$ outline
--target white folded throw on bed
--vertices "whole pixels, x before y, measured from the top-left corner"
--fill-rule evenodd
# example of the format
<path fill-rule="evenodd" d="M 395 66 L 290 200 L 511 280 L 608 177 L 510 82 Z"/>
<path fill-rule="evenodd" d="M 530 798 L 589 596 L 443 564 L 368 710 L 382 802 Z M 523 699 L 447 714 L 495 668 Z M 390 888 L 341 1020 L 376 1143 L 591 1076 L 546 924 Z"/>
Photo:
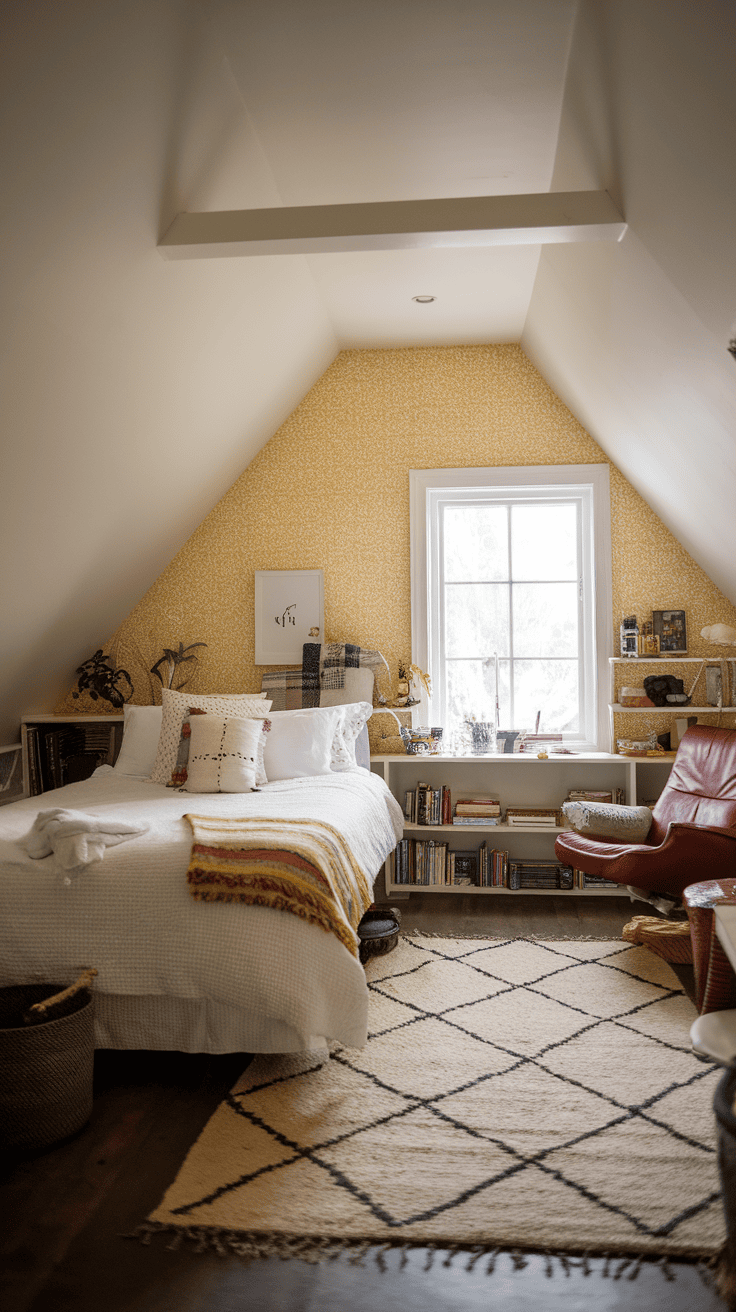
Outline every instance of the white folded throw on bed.
<path fill-rule="evenodd" d="M 30 833 L 20 843 L 31 858 L 43 858 L 53 853 L 63 869 L 70 870 L 89 865 L 102 859 L 106 847 L 119 844 L 148 831 L 148 824 L 134 825 L 126 824 L 120 821 L 98 817 L 82 812 L 61 808 L 54 808 L 39 812 Z"/>

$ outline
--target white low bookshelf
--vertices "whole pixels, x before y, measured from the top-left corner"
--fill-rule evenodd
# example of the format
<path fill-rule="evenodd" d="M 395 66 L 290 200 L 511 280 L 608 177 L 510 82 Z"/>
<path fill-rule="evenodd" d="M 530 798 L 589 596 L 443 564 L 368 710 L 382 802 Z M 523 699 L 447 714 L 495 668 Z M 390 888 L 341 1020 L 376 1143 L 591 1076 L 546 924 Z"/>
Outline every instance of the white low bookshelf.
<path fill-rule="evenodd" d="M 665 754 L 654 757 L 631 757 L 608 753 L 551 754 L 546 760 L 529 753 L 498 753 L 481 756 L 422 755 L 372 755 L 370 768 L 383 778 L 403 810 L 404 794 L 424 782 L 432 788 L 450 787 L 453 805 L 459 797 L 486 794 L 498 798 L 503 813 L 508 806 L 560 808 L 571 789 L 622 790 L 628 805 L 653 803 L 665 786 L 675 754 Z M 554 839 L 562 830 L 556 826 L 543 827 L 519 824 L 428 825 L 405 822 L 405 837 L 446 841 L 458 852 L 476 852 L 484 839 L 491 845 L 507 849 L 512 860 L 554 860 Z M 404 895 L 410 892 L 515 896 L 620 896 L 624 890 L 617 888 L 516 889 L 462 885 L 398 883 L 391 881 L 386 867 L 386 893 Z"/>

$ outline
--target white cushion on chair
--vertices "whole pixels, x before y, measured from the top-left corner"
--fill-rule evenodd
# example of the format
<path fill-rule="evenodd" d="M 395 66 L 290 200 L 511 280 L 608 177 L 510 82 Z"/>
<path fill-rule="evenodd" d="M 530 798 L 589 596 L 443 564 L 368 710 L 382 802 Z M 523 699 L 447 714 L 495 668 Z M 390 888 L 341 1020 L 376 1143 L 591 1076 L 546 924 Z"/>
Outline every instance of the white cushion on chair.
<path fill-rule="evenodd" d="M 629 806 L 581 801 L 569 801 L 562 804 L 562 810 L 565 820 L 575 831 L 587 837 L 609 839 L 625 843 L 640 843 L 645 841 L 651 827 L 653 812 L 646 806 Z"/>

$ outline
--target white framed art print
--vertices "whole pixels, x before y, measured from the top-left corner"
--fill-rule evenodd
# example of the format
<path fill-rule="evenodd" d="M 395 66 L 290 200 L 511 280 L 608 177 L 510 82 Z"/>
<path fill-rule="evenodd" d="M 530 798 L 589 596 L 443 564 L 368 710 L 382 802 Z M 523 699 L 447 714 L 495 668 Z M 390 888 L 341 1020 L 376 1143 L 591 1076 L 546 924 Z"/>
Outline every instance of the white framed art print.
<path fill-rule="evenodd" d="M 310 642 L 324 642 L 324 587 L 322 570 L 265 570 L 255 572 L 255 665 L 301 665 L 303 643 Z"/>

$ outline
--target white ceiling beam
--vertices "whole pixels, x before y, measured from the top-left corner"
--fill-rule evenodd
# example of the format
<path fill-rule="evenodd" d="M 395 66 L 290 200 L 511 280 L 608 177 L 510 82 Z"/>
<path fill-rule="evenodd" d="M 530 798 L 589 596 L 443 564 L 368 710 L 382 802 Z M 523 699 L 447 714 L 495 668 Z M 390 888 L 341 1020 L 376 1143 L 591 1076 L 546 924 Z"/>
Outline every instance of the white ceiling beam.
<path fill-rule="evenodd" d="M 608 240 L 620 241 L 628 227 L 605 191 L 579 191 L 575 192 L 397 201 L 178 214 L 158 246 L 165 259 L 417 249 L 436 247 L 478 247 Z"/>

